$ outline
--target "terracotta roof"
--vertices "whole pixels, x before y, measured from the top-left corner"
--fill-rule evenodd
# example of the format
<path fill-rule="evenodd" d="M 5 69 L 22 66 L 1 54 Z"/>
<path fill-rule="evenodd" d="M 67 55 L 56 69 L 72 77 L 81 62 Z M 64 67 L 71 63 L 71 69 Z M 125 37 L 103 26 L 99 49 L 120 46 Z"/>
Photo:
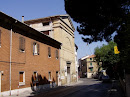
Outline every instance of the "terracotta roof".
<path fill-rule="evenodd" d="M 87 58 L 92 58 L 96 57 L 96 55 L 91 55 Z"/>
<path fill-rule="evenodd" d="M 95 55 L 87 55 L 89 56 L 85 56 L 80 59 L 83 60 L 89 58 L 93 58 L 97 56 Z"/>

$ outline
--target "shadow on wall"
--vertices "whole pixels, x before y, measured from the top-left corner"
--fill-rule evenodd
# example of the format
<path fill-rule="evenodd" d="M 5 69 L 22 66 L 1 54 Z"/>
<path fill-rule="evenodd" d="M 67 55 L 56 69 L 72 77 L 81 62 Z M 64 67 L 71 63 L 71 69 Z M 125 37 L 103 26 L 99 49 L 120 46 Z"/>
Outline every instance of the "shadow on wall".
<path fill-rule="evenodd" d="M 53 87 L 53 83 L 55 83 L 54 77 L 52 81 L 50 81 L 45 77 L 47 76 L 43 76 L 42 78 L 41 74 L 39 74 L 36 76 L 32 75 L 30 84 L 32 91 L 38 91 L 42 89 Z"/>

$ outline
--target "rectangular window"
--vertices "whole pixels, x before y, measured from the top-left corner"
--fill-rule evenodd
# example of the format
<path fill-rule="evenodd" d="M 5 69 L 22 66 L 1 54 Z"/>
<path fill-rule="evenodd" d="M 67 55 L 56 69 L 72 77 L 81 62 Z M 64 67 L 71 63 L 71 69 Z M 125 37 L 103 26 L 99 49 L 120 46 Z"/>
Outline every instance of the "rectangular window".
<path fill-rule="evenodd" d="M 47 35 L 49 35 L 49 30 L 47 31 L 40 31 L 43 33 Z"/>
<path fill-rule="evenodd" d="M 23 82 L 23 73 L 25 72 L 19 72 L 20 77 L 19 82 Z"/>
<path fill-rule="evenodd" d="M 33 55 L 39 55 L 39 43 L 38 45 L 35 41 L 33 44 Z"/>
<path fill-rule="evenodd" d="M 21 72 L 19 72 L 19 85 L 25 85 L 25 72 L 23 71 Z"/>
<path fill-rule="evenodd" d="M 49 79 L 47 80 L 51 81 L 51 72 L 48 72 L 49 76 Z"/>
<path fill-rule="evenodd" d="M 43 26 L 48 26 L 49 24 L 49 22 L 45 22 L 41 24 L 43 24 Z"/>
<path fill-rule="evenodd" d="M 51 55 L 51 49 L 52 48 L 48 47 L 48 56 L 50 59 Z"/>
<path fill-rule="evenodd" d="M 1 29 L 0 31 L 0 48 L 1 46 Z"/>
<path fill-rule="evenodd" d="M 92 66 L 92 63 L 89 64 Z"/>
<path fill-rule="evenodd" d="M 58 50 L 56 50 L 56 58 L 57 60 L 59 56 L 58 55 Z"/>
<path fill-rule="evenodd" d="M 25 50 L 25 38 L 21 37 L 19 39 L 19 50 L 22 52 L 26 51 Z"/>

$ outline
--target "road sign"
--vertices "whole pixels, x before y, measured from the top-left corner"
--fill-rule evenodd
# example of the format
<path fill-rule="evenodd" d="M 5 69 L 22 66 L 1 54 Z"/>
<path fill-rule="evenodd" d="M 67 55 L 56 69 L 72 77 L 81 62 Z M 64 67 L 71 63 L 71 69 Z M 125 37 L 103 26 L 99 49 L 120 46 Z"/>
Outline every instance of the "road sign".
<path fill-rule="evenodd" d="M 114 52 L 115 54 L 119 54 L 120 52 L 120 50 L 119 52 L 117 46 L 114 46 Z"/>

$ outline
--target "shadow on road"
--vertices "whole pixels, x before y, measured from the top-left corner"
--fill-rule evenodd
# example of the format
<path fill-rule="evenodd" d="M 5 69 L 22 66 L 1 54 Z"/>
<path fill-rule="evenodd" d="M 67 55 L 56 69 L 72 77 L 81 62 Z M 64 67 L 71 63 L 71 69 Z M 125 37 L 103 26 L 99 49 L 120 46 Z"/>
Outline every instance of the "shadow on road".
<path fill-rule="evenodd" d="M 86 82 L 85 80 L 84 82 L 77 85 L 69 86 L 63 86 L 55 88 L 50 89 L 48 90 L 44 90 L 31 93 L 34 95 L 31 96 L 27 96 L 30 97 L 82 97 L 80 96 L 84 97 L 88 96 L 86 97 L 104 97 L 108 95 L 108 89 L 109 91 L 111 87 L 111 83 L 103 83 L 96 80 L 90 80 Z M 90 82 L 90 86 L 89 84 Z"/>

